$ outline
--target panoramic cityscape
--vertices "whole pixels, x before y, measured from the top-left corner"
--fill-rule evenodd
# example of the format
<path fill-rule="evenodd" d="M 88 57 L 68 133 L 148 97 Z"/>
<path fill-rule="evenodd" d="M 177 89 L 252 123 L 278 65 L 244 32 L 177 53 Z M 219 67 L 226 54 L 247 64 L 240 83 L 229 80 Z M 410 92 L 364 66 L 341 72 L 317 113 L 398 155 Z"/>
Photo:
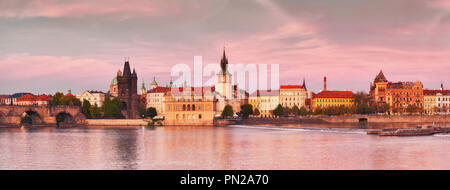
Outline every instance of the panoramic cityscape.
<path fill-rule="evenodd" d="M 74 1 L 2 0 L 0 7 L 0 170 L 9 170 L 278 170 L 387 170 L 450 169 L 450 140 L 450 37 L 450 2 L 445 0 L 408 0 L 328 1 L 253 0 L 243 1 L 221 0 L 134 0 L 130 1 L 116 0 Z"/>

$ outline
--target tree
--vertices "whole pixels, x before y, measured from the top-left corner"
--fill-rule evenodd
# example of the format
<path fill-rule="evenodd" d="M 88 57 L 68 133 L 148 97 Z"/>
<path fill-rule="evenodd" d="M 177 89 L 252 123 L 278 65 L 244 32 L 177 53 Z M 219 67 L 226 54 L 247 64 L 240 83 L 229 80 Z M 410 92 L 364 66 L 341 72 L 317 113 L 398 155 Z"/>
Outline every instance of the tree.
<path fill-rule="evenodd" d="M 141 106 L 138 106 L 138 111 L 139 115 L 141 118 L 145 118 L 147 115 L 147 111 L 146 113 L 147 110 Z"/>
<path fill-rule="evenodd" d="M 296 106 L 298 105 L 294 105 L 292 109 L 291 108 L 292 113 L 296 115 L 300 115 L 300 109 Z"/>
<path fill-rule="evenodd" d="M 308 115 L 308 113 L 307 109 L 303 106 L 299 109 L 298 114 L 299 115 L 304 116 Z"/>
<path fill-rule="evenodd" d="M 91 106 L 90 102 L 86 100 L 84 100 L 82 106 L 81 111 L 82 109 L 82 112 L 85 116 L 87 119 L 91 119 L 92 118 L 90 110 Z"/>
<path fill-rule="evenodd" d="M 95 105 L 94 105 L 90 107 L 89 110 L 90 114 L 90 118 L 92 118 L 96 119 L 101 117 L 101 111 L 99 107 Z"/>
<path fill-rule="evenodd" d="M 253 113 L 254 116 L 258 117 L 260 114 L 260 112 L 258 108 L 255 108 L 254 112 Z"/>
<path fill-rule="evenodd" d="M 412 104 L 409 104 L 406 109 L 407 112 L 412 115 L 413 113 L 417 112 L 418 109 L 416 105 Z"/>
<path fill-rule="evenodd" d="M 104 117 L 107 118 L 122 118 L 124 117 L 121 110 L 122 110 L 123 103 L 117 98 L 115 98 L 112 100 L 108 97 L 106 97 L 102 107 L 102 109 L 104 113 Z"/>
<path fill-rule="evenodd" d="M 244 104 L 240 106 L 241 110 L 241 114 L 244 118 L 248 118 L 248 116 L 253 114 L 253 106 L 250 104 Z"/>
<path fill-rule="evenodd" d="M 53 94 L 51 101 L 52 105 L 62 105 L 62 100 L 61 100 L 64 95 L 63 93 L 59 92 L 57 92 L 57 94 L 56 92 L 54 96 Z"/>
<path fill-rule="evenodd" d="M 284 115 L 284 111 L 282 106 L 279 104 L 278 105 L 273 111 L 273 114 L 277 117 L 283 116 Z"/>
<path fill-rule="evenodd" d="M 224 108 L 224 109 L 221 115 L 223 116 L 221 117 L 233 116 L 233 112 L 234 113 L 231 105 L 227 104 Z"/>
<path fill-rule="evenodd" d="M 152 120 L 156 115 L 157 117 L 157 112 L 156 108 L 152 107 L 151 107 L 147 109 L 146 112 L 146 116 L 151 118 Z"/>

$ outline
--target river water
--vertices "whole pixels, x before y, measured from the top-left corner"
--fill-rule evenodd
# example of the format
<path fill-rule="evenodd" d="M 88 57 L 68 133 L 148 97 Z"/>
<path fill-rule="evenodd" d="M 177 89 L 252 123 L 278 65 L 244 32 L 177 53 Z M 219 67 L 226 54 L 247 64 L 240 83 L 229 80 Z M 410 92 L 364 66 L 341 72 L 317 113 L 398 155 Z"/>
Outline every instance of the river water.
<path fill-rule="evenodd" d="M 331 126 L 327 125 L 306 125 L 293 127 L 261 126 L 241 126 L 223 127 L 158 127 L 154 129 L 139 127 L 131 128 L 82 128 L 60 129 L 53 127 L 44 127 L 36 129 L 12 128 L 0 128 L 0 169 L 371 169 L 450 169 L 450 134 L 440 134 L 432 136 L 404 137 L 385 137 L 366 135 L 367 128 L 379 128 L 384 126 L 375 126 L 363 127 L 348 125 Z"/>

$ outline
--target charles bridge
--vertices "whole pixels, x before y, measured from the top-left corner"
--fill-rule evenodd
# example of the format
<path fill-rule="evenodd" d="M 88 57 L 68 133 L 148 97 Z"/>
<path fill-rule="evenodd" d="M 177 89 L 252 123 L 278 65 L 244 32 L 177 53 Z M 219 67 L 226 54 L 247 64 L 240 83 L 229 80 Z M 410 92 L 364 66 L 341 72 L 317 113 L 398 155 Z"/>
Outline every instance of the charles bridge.
<path fill-rule="evenodd" d="M 83 115 L 79 106 L 34 106 L 4 105 L 0 105 L 0 123 L 3 124 L 19 125 L 21 122 L 21 118 L 26 115 L 31 116 L 33 124 L 56 124 L 58 116 L 64 120 L 62 122 L 70 124 L 81 124 L 85 123 L 85 116 Z"/>

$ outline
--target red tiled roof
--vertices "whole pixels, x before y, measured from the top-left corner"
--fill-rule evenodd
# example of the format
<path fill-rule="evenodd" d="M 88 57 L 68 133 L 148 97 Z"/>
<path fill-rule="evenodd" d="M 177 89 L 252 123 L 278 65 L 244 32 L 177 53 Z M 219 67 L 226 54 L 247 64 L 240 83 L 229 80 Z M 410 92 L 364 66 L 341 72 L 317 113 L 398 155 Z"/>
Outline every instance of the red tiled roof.
<path fill-rule="evenodd" d="M 149 90 L 148 93 L 163 93 L 168 92 L 166 91 L 170 88 L 168 87 L 156 87 L 156 88 Z"/>
<path fill-rule="evenodd" d="M 51 98 L 49 96 L 45 95 L 41 95 L 37 97 L 36 100 L 39 101 L 51 101 Z"/>
<path fill-rule="evenodd" d="M 18 98 L 17 99 L 18 102 L 25 101 L 35 101 L 36 99 L 36 97 L 32 95 L 28 94 L 27 94 L 25 95 L 24 95 Z"/>
<path fill-rule="evenodd" d="M 353 93 L 352 91 L 323 91 L 317 94 L 313 93 L 312 92 L 312 97 L 315 98 L 352 98 L 354 94 Z"/>
<path fill-rule="evenodd" d="M 450 93 L 450 90 L 434 90 L 424 89 L 423 91 L 423 95 L 436 95 L 438 93 L 442 93 L 440 94 L 446 95 Z"/>
<path fill-rule="evenodd" d="M 210 91 L 211 93 L 215 91 L 215 87 L 190 87 L 191 89 L 191 93 L 194 93 L 191 95 L 196 95 L 201 96 L 199 95 L 204 95 L 206 91 L 207 92 Z M 180 94 L 184 91 L 184 87 L 169 87 L 167 91 L 172 93 L 172 95 L 178 96 L 183 94 Z"/>
<path fill-rule="evenodd" d="M 280 85 L 280 89 L 300 89 L 304 87 L 301 85 Z"/>

